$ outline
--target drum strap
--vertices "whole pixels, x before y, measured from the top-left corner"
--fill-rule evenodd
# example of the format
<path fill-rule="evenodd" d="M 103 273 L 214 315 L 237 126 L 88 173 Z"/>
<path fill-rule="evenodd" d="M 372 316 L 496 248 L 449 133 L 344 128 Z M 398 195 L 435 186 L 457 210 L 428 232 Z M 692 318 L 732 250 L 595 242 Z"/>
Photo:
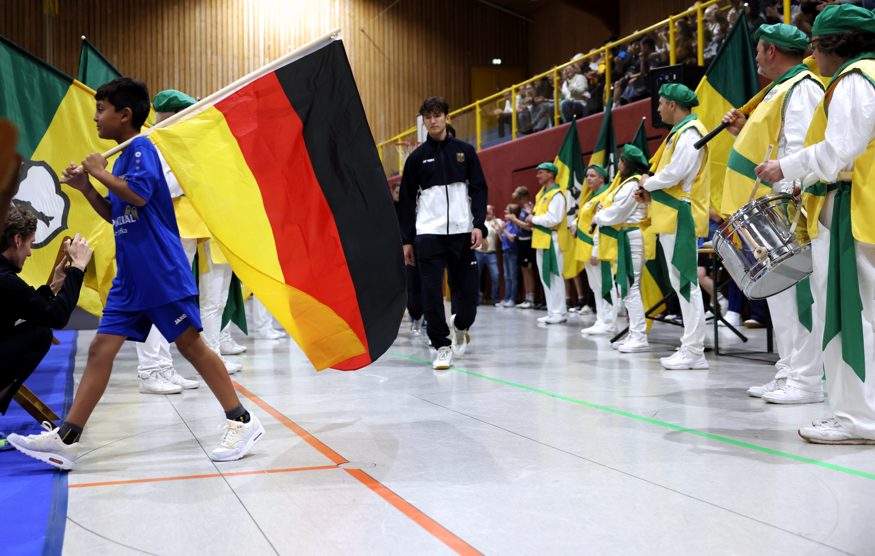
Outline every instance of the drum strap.
<path fill-rule="evenodd" d="M 618 229 L 613 227 L 604 226 L 600 228 L 600 232 L 616 239 L 618 246 L 618 255 L 617 264 L 616 281 L 620 288 L 621 298 L 625 299 L 628 293 L 628 289 L 634 282 L 634 268 L 631 250 L 631 244 L 628 235 L 632 230 L 641 229 L 637 226 L 625 226 Z"/>
<path fill-rule="evenodd" d="M 549 246 L 544 251 L 542 259 L 542 277 L 547 287 L 551 287 L 551 275 L 560 275 L 555 247 L 555 243 L 553 240 L 552 230 L 546 227 L 538 225 L 534 225 L 535 228 L 544 233 L 549 237 Z"/>
<path fill-rule="evenodd" d="M 835 186 L 834 206 L 832 215 L 827 288 L 826 313 L 823 343 L 824 348 L 833 338 L 841 333 L 842 358 L 848 364 L 861 380 L 865 382 L 865 360 L 862 321 L 862 313 L 863 307 L 860 294 L 855 253 L 855 245 L 851 224 L 851 182 L 838 182 Z"/>
<path fill-rule="evenodd" d="M 677 210 L 677 222 L 675 243 L 672 255 L 671 264 L 680 272 L 680 287 L 679 291 L 686 301 L 690 301 L 691 285 L 697 285 L 697 253 L 695 224 L 693 218 L 690 203 L 677 199 L 664 191 L 659 190 L 651 192 L 652 200 Z"/>

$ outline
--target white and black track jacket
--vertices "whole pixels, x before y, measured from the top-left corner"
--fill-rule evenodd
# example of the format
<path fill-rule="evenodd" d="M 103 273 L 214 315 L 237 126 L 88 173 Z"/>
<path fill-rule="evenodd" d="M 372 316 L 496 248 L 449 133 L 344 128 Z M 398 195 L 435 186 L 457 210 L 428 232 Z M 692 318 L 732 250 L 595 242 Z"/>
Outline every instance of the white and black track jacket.
<path fill-rule="evenodd" d="M 398 210 L 403 244 L 411 244 L 417 235 L 446 235 L 469 233 L 477 226 L 486 237 L 485 219 L 487 199 L 487 185 L 474 147 L 453 137 L 448 133 L 446 138 L 439 142 L 430 137 L 412 152 L 405 162 L 400 189 Z"/>

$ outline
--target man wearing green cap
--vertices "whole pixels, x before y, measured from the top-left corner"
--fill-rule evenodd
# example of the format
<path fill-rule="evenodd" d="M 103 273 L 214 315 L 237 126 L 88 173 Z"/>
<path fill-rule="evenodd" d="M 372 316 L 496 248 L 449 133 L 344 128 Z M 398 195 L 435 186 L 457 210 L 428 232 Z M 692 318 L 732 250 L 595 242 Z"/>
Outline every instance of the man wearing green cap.
<path fill-rule="evenodd" d="M 592 225 L 593 219 L 609 189 L 608 174 L 604 167 L 598 164 L 592 164 L 586 168 L 586 183 L 589 191 L 580 209 L 574 231 L 576 244 L 574 252 L 576 259 L 583 262 L 590 288 L 594 293 L 596 312 L 596 320 L 591 326 L 581 329 L 581 334 L 585 336 L 596 335 L 612 335 L 616 333 L 617 305 L 617 297 L 613 282 L 611 263 L 598 260 L 598 229 Z"/>
<path fill-rule="evenodd" d="M 754 35 L 757 40 L 756 59 L 759 73 L 772 80 L 762 101 L 746 116 L 739 110 L 729 111 L 722 121 L 729 124 L 728 131 L 737 136 L 727 165 L 722 212 L 731 215 L 747 202 L 756 176 L 753 171 L 754 161 L 760 160 L 770 144 L 777 146 L 776 159 L 801 151 L 816 107 L 823 97 L 823 83 L 802 62 L 808 47 L 808 37 L 794 26 L 785 24 L 762 25 Z M 771 403 L 792 404 L 823 402 L 821 343 L 822 319 L 818 318 L 824 307 L 815 307 L 812 291 L 823 292 L 826 286 L 826 267 L 818 263 L 811 278 L 767 299 L 770 312 L 783 317 L 773 319 L 774 333 L 780 358 L 776 364 L 777 374 L 768 384 L 748 388 L 748 394 Z M 760 189 L 760 196 L 773 193 L 793 193 L 801 187 L 799 181 L 785 179 Z M 812 241 L 812 253 L 816 260 L 826 262 L 829 244 L 820 235 Z"/>
<path fill-rule="evenodd" d="M 830 444 L 875 444 L 875 295 L 875 188 L 871 187 L 875 177 L 875 22 L 873 12 L 851 5 L 829 5 L 819 14 L 812 29 L 813 55 L 823 75 L 832 77 L 823 100 L 817 107 L 802 150 L 758 166 L 756 172 L 762 179 L 773 183 L 783 179 L 801 179 L 804 185 L 803 202 L 807 210 L 809 236 L 816 237 L 828 228 L 829 244 L 823 342 L 823 358 L 829 402 L 835 414 L 833 418 L 815 420 L 811 426 L 799 429 L 800 436 L 813 443 Z"/>
<path fill-rule="evenodd" d="M 707 131 L 690 109 L 700 104 L 695 93 L 683 84 L 671 83 L 660 87 L 658 111 L 663 121 L 674 126 L 654 157 L 655 173 L 650 179 L 643 177 L 639 195 L 641 201 L 650 203 L 651 230 L 657 233 L 668 263 L 669 277 L 680 304 L 684 328 L 680 349 L 670 356 L 659 359 L 662 365 L 667 370 L 706 369 L 710 367 L 704 356 L 705 314 L 697 274 L 697 236 L 706 237 L 708 229 L 709 187 L 710 176 L 707 161 L 707 147 L 697 151 L 694 145 Z"/>
<path fill-rule="evenodd" d="M 640 148 L 627 143 L 622 149 L 618 168 L 620 180 L 618 188 L 608 193 L 603 203 L 603 208 L 596 213 L 594 221 L 599 227 L 600 244 L 610 243 L 616 245 L 616 260 L 617 266 L 616 281 L 620 289 L 620 295 L 626 308 L 629 321 L 629 332 L 622 341 L 611 345 L 622 353 L 633 353 L 649 351 L 649 345 L 646 334 L 646 322 L 640 287 L 642 265 L 644 261 L 644 241 L 640 225 L 647 217 L 647 206 L 638 202 L 636 192 L 639 187 L 642 174 L 649 169 L 649 163 Z"/>
<path fill-rule="evenodd" d="M 536 196 L 536 202 L 533 214 L 528 216 L 526 222 L 533 226 L 532 246 L 535 250 L 539 276 L 543 285 L 548 312 L 546 316 L 538 318 L 538 322 L 546 324 L 557 324 L 567 321 L 567 310 L 565 292 L 565 283 L 562 275 L 563 263 L 563 252 L 567 249 L 571 239 L 566 223 L 567 198 L 555 180 L 559 168 L 551 162 L 543 162 L 536 167 L 536 178 L 541 188 Z"/>

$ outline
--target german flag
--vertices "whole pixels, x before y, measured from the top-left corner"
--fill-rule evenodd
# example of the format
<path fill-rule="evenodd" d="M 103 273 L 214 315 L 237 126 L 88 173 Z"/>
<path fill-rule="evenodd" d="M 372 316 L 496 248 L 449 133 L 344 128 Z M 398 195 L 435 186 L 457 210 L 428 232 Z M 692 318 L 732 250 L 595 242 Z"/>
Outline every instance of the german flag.
<path fill-rule="evenodd" d="M 150 138 L 158 146 L 188 197 L 228 259 L 235 272 L 289 332 L 317 369 L 353 370 L 369 364 L 386 351 L 396 337 L 407 298 L 399 229 L 385 177 L 342 42 L 326 37 L 178 114 L 166 127 L 153 128 Z"/>
<path fill-rule="evenodd" d="M 113 144 L 98 138 L 93 119 L 95 108 L 94 91 L 0 36 L 0 93 L 0 116 L 9 119 L 19 128 L 18 152 L 25 159 L 20 188 L 12 204 L 28 209 L 37 216 L 37 227 L 33 253 L 20 276 L 34 287 L 44 284 L 52 272 L 56 257 L 64 237 L 79 233 L 89 241 L 94 249 L 93 264 L 88 266 L 78 306 L 96 315 L 100 315 L 114 275 L 115 244 L 112 226 L 95 213 L 82 194 L 59 182 L 58 175 L 72 162 L 81 161 L 85 153 L 107 151 Z M 100 183 L 94 186 L 105 196 L 106 191 Z"/>

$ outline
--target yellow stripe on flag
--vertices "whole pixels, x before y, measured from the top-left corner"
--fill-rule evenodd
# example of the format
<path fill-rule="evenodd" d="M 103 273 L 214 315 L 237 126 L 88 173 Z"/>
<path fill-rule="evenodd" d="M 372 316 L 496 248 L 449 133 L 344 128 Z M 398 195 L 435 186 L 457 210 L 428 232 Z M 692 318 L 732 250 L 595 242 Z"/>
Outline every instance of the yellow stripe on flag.
<path fill-rule="evenodd" d="M 240 280 L 246 284 L 307 354 L 316 368 L 320 370 L 365 353 L 366 349 L 353 330 L 331 309 L 311 296 L 287 284 L 278 257 L 273 230 L 266 214 L 261 191 L 240 149 L 227 147 L 237 143 L 223 115 L 216 108 L 210 108 L 201 113 L 167 128 L 157 129 L 149 138 L 158 146 L 191 202 L 212 233 Z M 213 155 L 217 152 L 223 152 L 222 158 Z M 299 326 L 298 320 L 307 324 Z"/>

